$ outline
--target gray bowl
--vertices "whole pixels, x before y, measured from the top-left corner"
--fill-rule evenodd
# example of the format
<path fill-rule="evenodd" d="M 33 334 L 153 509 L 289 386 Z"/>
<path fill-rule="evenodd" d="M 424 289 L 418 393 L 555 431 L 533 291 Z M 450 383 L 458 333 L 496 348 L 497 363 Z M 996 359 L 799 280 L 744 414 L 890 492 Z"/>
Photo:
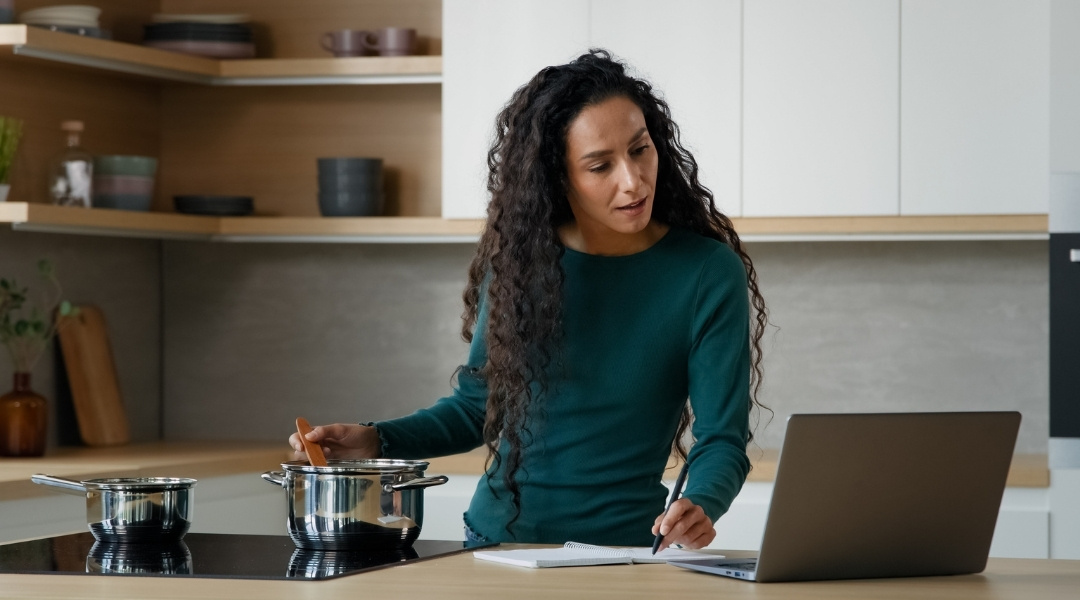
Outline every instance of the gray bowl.
<path fill-rule="evenodd" d="M 152 195 L 136 194 L 94 194 L 92 197 L 91 206 L 95 208 L 105 208 L 144 212 L 149 211 L 152 203 Z"/>
<path fill-rule="evenodd" d="M 320 191 L 318 198 L 320 212 L 322 216 L 332 217 L 337 216 L 379 216 L 383 214 L 384 198 L 381 191 L 363 192 L 330 192 Z"/>

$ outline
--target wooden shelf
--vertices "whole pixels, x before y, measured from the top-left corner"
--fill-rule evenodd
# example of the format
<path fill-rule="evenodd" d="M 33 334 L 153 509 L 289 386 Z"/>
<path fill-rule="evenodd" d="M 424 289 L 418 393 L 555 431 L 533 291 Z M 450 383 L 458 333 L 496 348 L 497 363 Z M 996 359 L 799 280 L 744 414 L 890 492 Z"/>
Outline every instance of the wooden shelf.
<path fill-rule="evenodd" d="M 1048 217 L 1044 214 L 1018 214 L 1014 215 L 938 215 L 916 216 L 853 216 L 831 217 L 750 217 L 733 219 L 734 227 L 745 241 L 812 241 L 901 240 L 994 239 L 1048 239 Z"/>
<path fill-rule="evenodd" d="M 73 208 L 34 203 L 0 202 L 0 223 L 10 223 L 15 230 L 110 236 L 221 241 L 382 242 L 470 242 L 478 239 L 482 226 L 481 220 L 448 220 L 436 217 L 220 217 L 187 215 L 175 213 Z"/>
<path fill-rule="evenodd" d="M 0 25 L 0 47 L 10 47 L 11 53 L 0 52 L 0 58 L 27 57 L 166 80 L 213 85 L 315 85 L 338 84 L 428 84 L 441 82 L 442 56 L 221 60 L 217 60 L 125 43 L 51 31 L 25 25 Z"/>
<path fill-rule="evenodd" d="M 11 223 L 14 229 L 19 230 L 111 236 L 134 237 L 207 239 L 218 232 L 218 218 L 168 213 L 157 213 L 102 209 L 88 209 L 19 202 L 0 202 L 0 222 Z"/>
<path fill-rule="evenodd" d="M 159 212 L 138 212 L 104 209 L 83 209 L 22 202 L 0 202 L 0 223 L 9 223 L 17 230 L 113 236 L 193 239 L 209 241 L 325 242 L 411 242 L 448 243 L 477 241 L 484 221 L 475 219 L 451 220 L 434 217 L 223 217 L 198 216 Z M 963 239 L 1047 239 L 1047 215 L 1030 215 L 759 218 L 737 218 L 732 220 L 744 241 L 802 241 L 923 239 L 930 240 Z"/>

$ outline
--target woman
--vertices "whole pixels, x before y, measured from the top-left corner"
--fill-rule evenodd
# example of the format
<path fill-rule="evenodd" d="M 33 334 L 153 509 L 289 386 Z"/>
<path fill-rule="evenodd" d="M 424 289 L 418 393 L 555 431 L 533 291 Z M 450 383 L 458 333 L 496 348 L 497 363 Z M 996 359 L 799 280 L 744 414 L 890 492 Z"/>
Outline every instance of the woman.
<path fill-rule="evenodd" d="M 407 417 L 373 424 L 317 426 L 309 436 L 334 456 L 422 458 L 461 453 L 485 444 L 489 452 L 487 476 L 479 483 L 465 518 L 467 536 L 478 540 L 558 543 L 573 540 L 598 544 L 648 546 L 659 530 L 666 545 L 702 548 L 715 538 L 714 522 L 726 511 L 748 474 L 749 415 L 761 376 L 760 341 L 767 317 L 753 267 L 729 219 L 714 209 L 712 194 L 698 182 L 698 165 L 680 143 L 666 104 L 604 51 L 594 50 L 565 65 L 545 68 L 517 92 L 496 119 L 496 139 L 488 155 L 490 200 L 487 223 L 469 272 L 462 332 L 472 346 L 453 395 Z M 666 491 L 660 481 L 673 446 L 691 464 L 685 494 L 664 515 Z M 691 423 L 696 442 L 687 456 L 682 440 Z M 303 447 L 295 433 L 289 442 L 299 452 Z"/>

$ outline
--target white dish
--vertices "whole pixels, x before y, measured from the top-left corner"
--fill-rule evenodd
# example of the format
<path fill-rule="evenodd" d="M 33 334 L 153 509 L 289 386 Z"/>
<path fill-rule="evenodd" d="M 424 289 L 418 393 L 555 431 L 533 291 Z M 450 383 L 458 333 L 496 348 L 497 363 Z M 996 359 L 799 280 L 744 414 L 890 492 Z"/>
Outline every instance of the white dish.
<path fill-rule="evenodd" d="M 48 30 L 94 38 L 103 39 L 112 39 L 111 31 L 93 27 L 75 27 L 51 25 L 31 25 L 31 26 Z"/>
<path fill-rule="evenodd" d="M 98 19 L 91 19 L 60 17 L 20 17 L 21 22 L 28 25 L 74 27 L 98 28 L 100 25 Z"/>
<path fill-rule="evenodd" d="M 155 23 L 185 22 L 192 23 L 229 24 L 241 24 L 250 22 L 250 16 L 246 14 L 183 14 L 157 13 L 152 16 L 151 20 Z"/>
<path fill-rule="evenodd" d="M 93 19 L 95 20 L 101 15 L 101 9 L 94 6 L 82 5 L 61 5 L 57 6 L 49 6 L 20 12 L 20 18 L 26 18 L 39 19 L 44 17 L 48 17 Z"/>

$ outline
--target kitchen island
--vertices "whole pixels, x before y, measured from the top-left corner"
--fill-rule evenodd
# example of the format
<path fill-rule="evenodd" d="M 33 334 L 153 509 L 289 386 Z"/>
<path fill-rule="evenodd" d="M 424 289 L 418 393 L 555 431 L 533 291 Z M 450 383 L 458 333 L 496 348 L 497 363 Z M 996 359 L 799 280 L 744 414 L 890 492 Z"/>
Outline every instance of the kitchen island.
<path fill-rule="evenodd" d="M 649 564 L 543 569 L 527 569 L 477 560 L 465 553 L 318 582 L 307 582 L 144 577 L 113 575 L 0 575 L 0 598 L 41 599 L 202 599 L 206 600 L 252 598 L 271 600 L 386 598 L 468 599 L 485 598 L 514 599 L 641 598 L 705 598 L 728 597 L 773 599 L 802 598 L 878 598 L 963 599 L 1072 600 L 1080 589 L 1080 561 L 1013 559 L 991 559 L 985 573 L 962 576 L 819 582 L 756 584 L 693 572 L 661 564 Z M 747 555 L 730 551 L 731 556 Z"/>

